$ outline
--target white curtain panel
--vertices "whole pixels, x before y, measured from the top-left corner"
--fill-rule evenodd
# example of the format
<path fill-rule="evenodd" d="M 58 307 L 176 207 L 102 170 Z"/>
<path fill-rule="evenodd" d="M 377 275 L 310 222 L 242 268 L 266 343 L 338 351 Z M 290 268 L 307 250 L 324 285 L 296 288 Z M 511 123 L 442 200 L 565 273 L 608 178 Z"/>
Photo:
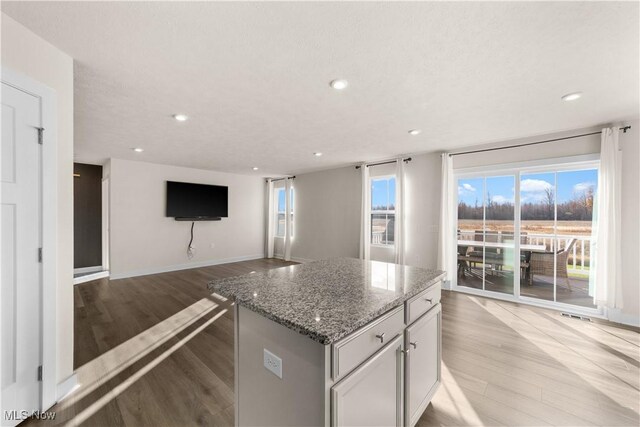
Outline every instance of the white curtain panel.
<path fill-rule="evenodd" d="M 284 182 L 285 184 L 285 226 L 284 249 L 284 254 L 283 258 L 286 262 L 291 260 L 292 220 L 292 202 L 291 198 L 292 188 L 292 178 L 285 178 Z"/>
<path fill-rule="evenodd" d="M 274 237 L 275 217 L 274 194 L 274 185 L 272 180 L 267 180 L 265 199 L 265 254 L 267 258 L 274 258 Z"/>
<path fill-rule="evenodd" d="M 360 168 L 361 174 L 362 188 L 361 211 L 360 249 L 359 253 L 359 257 L 366 260 L 370 260 L 370 228 L 371 230 L 370 221 L 371 221 L 370 214 L 370 195 L 369 172 L 366 164 L 362 164 Z"/>
<path fill-rule="evenodd" d="M 595 303 L 610 308 L 623 308 L 620 281 L 621 261 L 620 263 L 621 249 L 620 245 L 621 237 L 621 157 L 618 138 L 619 132 L 617 127 L 603 129 L 601 137 L 600 167 L 598 180 L 598 201 L 596 215 L 597 236 L 595 246 L 595 272 L 596 282 Z"/>
<path fill-rule="evenodd" d="M 394 242 L 396 247 L 395 260 L 395 264 L 404 264 L 405 252 L 405 240 L 404 236 L 405 226 L 405 194 L 404 187 L 405 175 L 404 171 L 405 167 L 405 163 L 402 158 L 398 158 L 396 162 L 396 195 L 395 218 Z"/>
<path fill-rule="evenodd" d="M 447 153 L 442 153 L 442 182 L 440 212 L 439 240 L 438 251 L 437 268 L 446 272 L 445 280 L 447 281 L 447 286 L 450 286 L 453 275 L 451 270 L 455 268 L 454 249 L 457 244 L 454 240 L 453 216 L 454 212 L 453 199 L 454 195 L 453 191 L 454 185 L 452 157 Z"/>

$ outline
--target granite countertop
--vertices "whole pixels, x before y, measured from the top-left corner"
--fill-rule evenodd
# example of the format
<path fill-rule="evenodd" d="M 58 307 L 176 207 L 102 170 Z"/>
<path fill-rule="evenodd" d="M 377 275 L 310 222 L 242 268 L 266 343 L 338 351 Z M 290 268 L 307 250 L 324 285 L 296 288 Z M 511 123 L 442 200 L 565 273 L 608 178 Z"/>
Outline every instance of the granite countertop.
<path fill-rule="evenodd" d="M 438 282 L 445 275 L 442 271 L 350 258 L 337 258 L 310 262 L 258 272 L 251 274 L 212 281 L 208 285 L 208 290 L 224 297 L 235 299 L 236 303 L 325 345 L 335 342 L 390 310 L 401 305 L 408 299 Z"/>

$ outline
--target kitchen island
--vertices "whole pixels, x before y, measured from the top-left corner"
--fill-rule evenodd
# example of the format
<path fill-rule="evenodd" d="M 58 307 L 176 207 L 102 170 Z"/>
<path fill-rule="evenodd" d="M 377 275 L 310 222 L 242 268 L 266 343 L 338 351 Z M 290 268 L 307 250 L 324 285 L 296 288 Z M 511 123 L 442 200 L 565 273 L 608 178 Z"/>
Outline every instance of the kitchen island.
<path fill-rule="evenodd" d="M 235 425 L 415 425 L 440 384 L 441 334 L 440 285 L 444 272 L 380 262 L 345 258 L 337 258 L 284 267 L 252 274 L 213 281 L 208 285 L 211 292 L 235 300 Z"/>

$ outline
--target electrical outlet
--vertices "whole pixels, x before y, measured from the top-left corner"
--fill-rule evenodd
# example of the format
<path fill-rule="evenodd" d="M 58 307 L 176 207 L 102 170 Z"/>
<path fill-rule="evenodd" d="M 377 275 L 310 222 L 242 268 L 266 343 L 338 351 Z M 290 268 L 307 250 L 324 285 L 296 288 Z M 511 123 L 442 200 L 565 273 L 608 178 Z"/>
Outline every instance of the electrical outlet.
<path fill-rule="evenodd" d="M 272 353 L 266 349 L 262 349 L 264 350 L 264 367 L 270 371 L 281 379 L 282 379 L 282 359 Z"/>

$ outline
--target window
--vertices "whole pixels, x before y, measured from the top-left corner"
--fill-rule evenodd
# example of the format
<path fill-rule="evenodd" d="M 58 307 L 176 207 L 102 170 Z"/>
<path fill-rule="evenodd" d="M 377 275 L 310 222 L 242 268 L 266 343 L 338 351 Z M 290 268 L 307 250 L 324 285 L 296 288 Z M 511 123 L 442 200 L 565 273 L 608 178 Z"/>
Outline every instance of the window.
<path fill-rule="evenodd" d="M 276 237 L 284 237 L 285 235 L 286 224 L 285 217 L 286 206 L 285 195 L 285 188 L 279 188 L 275 190 L 277 211 L 276 224 Z M 295 189 L 291 188 L 291 194 L 290 198 L 291 206 L 291 237 L 293 237 L 293 233 L 294 203 L 294 190 Z"/>
<path fill-rule="evenodd" d="M 377 245 L 394 246 L 395 215 L 395 202 L 396 180 L 395 176 L 386 176 L 388 177 L 371 178 L 371 245 Z"/>

